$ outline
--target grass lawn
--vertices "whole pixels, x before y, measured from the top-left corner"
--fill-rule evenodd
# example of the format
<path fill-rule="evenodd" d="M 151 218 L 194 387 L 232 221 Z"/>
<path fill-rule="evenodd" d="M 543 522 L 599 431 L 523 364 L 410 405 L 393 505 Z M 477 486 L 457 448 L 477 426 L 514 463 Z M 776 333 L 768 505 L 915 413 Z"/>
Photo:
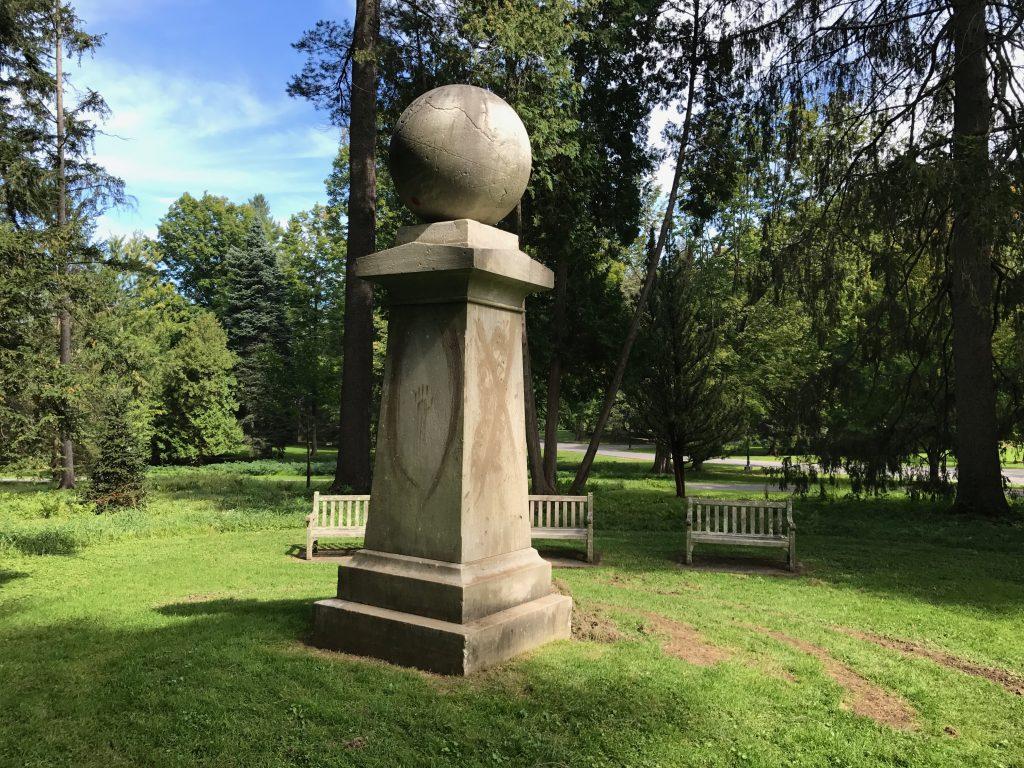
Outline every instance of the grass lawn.
<path fill-rule="evenodd" d="M 297 453 L 288 460 L 152 471 L 150 505 L 143 511 L 97 516 L 44 486 L 0 484 L 0 766 L 496 766 L 1024 766 L 1024 694 L 1024 635 L 1024 526 L 951 517 L 941 506 L 898 499 L 807 501 L 796 503 L 803 575 L 797 577 L 680 568 L 683 504 L 673 497 L 667 479 L 648 476 L 642 463 L 599 461 L 594 476 L 600 568 L 556 569 L 556 577 L 578 604 L 577 635 L 470 679 L 443 678 L 307 647 L 312 602 L 335 591 L 336 566 L 297 559 L 308 502 Z"/>

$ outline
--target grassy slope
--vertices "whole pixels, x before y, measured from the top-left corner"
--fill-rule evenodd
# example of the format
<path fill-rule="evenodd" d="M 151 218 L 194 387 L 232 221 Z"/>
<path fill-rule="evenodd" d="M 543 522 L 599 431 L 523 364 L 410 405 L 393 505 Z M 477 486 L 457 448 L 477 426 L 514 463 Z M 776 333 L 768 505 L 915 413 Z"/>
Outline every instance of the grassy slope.
<path fill-rule="evenodd" d="M 610 765 L 651 766 L 1024 765 L 1024 700 L 993 684 L 922 660 L 911 660 L 839 633 L 833 627 L 863 629 L 920 641 L 982 663 L 1024 673 L 1024 579 L 1021 574 L 1022 529 L 946 517 L 940 510 L 899 500 L 799 503 L 800 549 L 808 574 L 798 579 L 692 571 L 676 567 L 682 509 L 664 480 L 649 478 L 635 465 L 602 461 L 595 481 L 601 568 L 557 571 L 582 609 L 614 617 L 624 635 L 617 643 L 560 642 L 471 680 L 444 679 L 305 648 L 312 601 L 333 592 L 334 565 L 297 561 L 287 553 L 302 540 L 305 486 L 291 468 L 271 463 L 157 472 L 148 512 L 101 517 L 60 504 L 52 490 L 0 488 L 0 766 L 17 765 Z M 821 645 L 866 678 L 905 698 L 917 711 L 918 731 L 896 732 L 844 709 L 844 692 L 824 674 L 819 661 L 763 635 L 756 627 L 776 629 Z M 667 656 L 640 612 L 653 612 L 691 624 L 734 657 L 707 669 Z"/>

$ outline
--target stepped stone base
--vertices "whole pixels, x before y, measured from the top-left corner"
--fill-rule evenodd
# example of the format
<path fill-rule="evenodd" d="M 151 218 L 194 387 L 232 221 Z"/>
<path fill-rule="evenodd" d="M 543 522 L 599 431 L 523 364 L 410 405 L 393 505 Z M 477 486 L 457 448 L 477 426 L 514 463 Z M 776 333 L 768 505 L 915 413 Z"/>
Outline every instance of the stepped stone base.
<path fill-rule="evenodd" d="M 487 668 L 550 641 L 570 637 L 572 599 L 554 592 L 539 598 L 467 623 L 456 623 L 339 599 L 327 599 L 315 603 L 313 643 L 322 648 L 375 658 L 440 674 L 465 675 Z"/>

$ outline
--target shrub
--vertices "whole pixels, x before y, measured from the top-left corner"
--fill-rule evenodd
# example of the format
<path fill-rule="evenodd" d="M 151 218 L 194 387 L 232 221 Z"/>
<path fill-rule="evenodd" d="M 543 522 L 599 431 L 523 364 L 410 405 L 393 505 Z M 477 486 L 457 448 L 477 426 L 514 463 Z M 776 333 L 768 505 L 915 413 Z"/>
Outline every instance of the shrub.
<path fill-rule="evenodd" d="M 108 509 L 141 506 L 145 496 L 145 479 L 146 465 L 138 438 L 133 434 L 128 397 L 123 392 L 115 392 L 111 397 L 104 412 L 97 458 L 92 467 L 90 482 L 85 491 L 85 498 L 94 503 L 98 513 Z"/>

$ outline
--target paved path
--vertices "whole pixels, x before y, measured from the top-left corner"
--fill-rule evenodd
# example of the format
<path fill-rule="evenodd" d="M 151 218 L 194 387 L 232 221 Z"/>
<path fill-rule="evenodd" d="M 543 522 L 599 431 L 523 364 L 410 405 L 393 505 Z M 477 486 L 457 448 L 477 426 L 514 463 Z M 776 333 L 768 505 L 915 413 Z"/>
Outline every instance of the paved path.
<path fill-rule="evenodd" d="M 607 444 L 602 446 L 597 450 L 599 455 L 628 460 L 641 461 L 653 461 L 655 455 L 653 451 L 640 450 L 636 449 L 632 450 L 626 445 Z M 725 457 L 706 460 L 705 464 L 719 464 L 737 466 L 743 466 L 747 463 L 745 457 Z M 1004 468 L 1002 472 L 1012 484 L 1024 484 L 1024 469 L 1012 468 Z M 573 442 L 558 443 L 559 450 L 584 453 L 587 449 L 587 443 Z M 751 459 L 751 466 L 759 468 L 766 467 L 781 466 L 781 460 L 775 459 Z M 952 472 L 955 478 L 955 467 Z M 695 483 L 693 487 L 701 487 Z"/>

